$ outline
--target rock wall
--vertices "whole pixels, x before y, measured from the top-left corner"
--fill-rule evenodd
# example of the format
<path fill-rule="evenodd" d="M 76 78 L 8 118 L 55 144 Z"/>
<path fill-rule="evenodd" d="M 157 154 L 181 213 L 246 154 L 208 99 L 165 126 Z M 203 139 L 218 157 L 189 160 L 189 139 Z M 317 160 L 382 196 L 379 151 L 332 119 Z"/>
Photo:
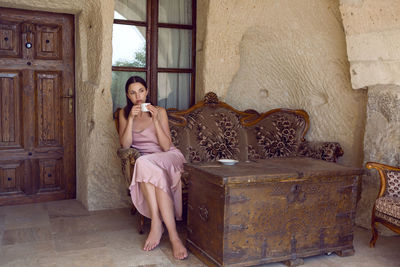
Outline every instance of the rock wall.
<path fill-rule="evenodd" d="M 400 11 L 400 1 L 394 0 L 386 0 L 382 1 L 370 0 L 341 0 L 340 9 L 342 16 L 346 36 L 348 59 L 350 63 L 350 70 L 352 85 L 354 89 L 358 89 L 377 84 L 400 84 L 400 21 L 399 17 Z"/>
<path fill-rule="evenodd" d="M 77 174 L 77 198 L 90 210 L 121 207 L 127 206 L 130 201 L 126 194 L 126 190 L 120 167 L 120 162 L 116 156 L 116 151 L 119 146 L 117 134 L 112 117 L 112 103 L 110 90 L 111 82 L 111 67 L 112 50 L 111 43 L 114 4 L 114 0 L 87 0 L 83 1 L 77 0 L 64 1 L 60 0 L 0 0 L 0 6 L 30 10 L 35 10 L 75 14 L 75 78 L 76 132 Z"/>
<path fill-rule="evenodd" d="M 205 81 L 205 70 L 204 72 L 206 62 L 205 45 L 206 42 L 207 20 L 209 12 L 209 0 L 202 0 L 197 2 L 196 27 L 196 81 L 195 79 L 196 96 L 195 97 L 196 101 L 202 100 L 204 95 L 206 92 L 204 83 Z"/>
<path fill-rule="evenodd" d="M 400 2 L 396 0 L 377 1 L 373 0 L 341 0 L 340 8 L 346 35 L 347 49 L 350 66 L 351 81 L 354 89 L 368 89 L 368 103 L 366 115 L 366 124 L 364 140 L 364 164 L 369 161 L 373 161 L 395 166 L 400 166 L 400 22 L 399 18 L 400 12 Z M 369 229 L 372 206 L 379 190 L 379 179 L 376 171 L 368 171 L 367 175 L 363 176 L 361 199 L 358 204 L 356 223 Z M 394 233 L 380 226 L 380 231 L 384 234 L 390 234 Z"/>
<path fill-rule="evenodd" d="M 289 1 L 255 0 L 250 2 L 221 0 L 209 0 L 205 34 L 202 44 L 201 61 L 204 67 L 197 72 L 198 88 L 198 94 L 202 95 L 208 91 L 214 91 L 222 99 L 236 108 L 242 110 L 250 108 L 262 112 L 275 108 L 305 109 L 310 115 L 311 127 L 307 136 L 307 140 L 338 141 L 343 146 L 345 153 L 340 162 L 347 165 L 358 166 L 362 164 L 363 131 L 365 127 L 366 91 L 354 91 L 351 87 L 344 31 L 339 9 L 339 1 L 327 0 L 305 0 Z"/>

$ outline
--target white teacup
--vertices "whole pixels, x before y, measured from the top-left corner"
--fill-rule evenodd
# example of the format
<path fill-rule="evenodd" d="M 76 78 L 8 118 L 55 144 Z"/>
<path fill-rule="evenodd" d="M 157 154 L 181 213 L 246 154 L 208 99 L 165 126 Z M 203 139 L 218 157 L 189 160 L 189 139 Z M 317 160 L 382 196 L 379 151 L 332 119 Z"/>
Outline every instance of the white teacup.
<path fill-rule="evenodd" d="M 142 103 L 141 106 L 141 111 L 144 112 L 149 112 L 148 108 L 147 110 L 147 105 L 151 104 L 149 103 Z"/>

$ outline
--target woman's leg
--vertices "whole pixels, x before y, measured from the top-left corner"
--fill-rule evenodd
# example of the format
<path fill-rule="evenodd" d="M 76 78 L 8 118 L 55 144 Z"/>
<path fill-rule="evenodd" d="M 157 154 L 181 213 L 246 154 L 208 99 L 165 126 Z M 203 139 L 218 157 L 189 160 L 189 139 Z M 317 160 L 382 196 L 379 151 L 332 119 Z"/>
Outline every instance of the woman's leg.
<path fill-rule="evenodd" d="M 169 236 L 172 246 L 174 257 L 178 259 L 185 259 L 188 255 L 187 251 L 181 240 L 178 235 L 175 222 L 174 209 L 173 203 L 168 194 L 161 189 L 156 187 L 155 189 L 158 206 L 160 212 L 164 222 L 168 230 Z"/>
<path fill-rule="evenodd" d="M 143 250 L 148 251 L 154 249 L 159 243 L 162 236 L 163 229 L 159 211 L 159 207 L 157 203 L 156 192 L 155 187 L 153 184 L 141 182 L 140 184 L 140 188 L 147 202 L 151 212 L 151 227 L 150 232 L 146 241 Z"/>

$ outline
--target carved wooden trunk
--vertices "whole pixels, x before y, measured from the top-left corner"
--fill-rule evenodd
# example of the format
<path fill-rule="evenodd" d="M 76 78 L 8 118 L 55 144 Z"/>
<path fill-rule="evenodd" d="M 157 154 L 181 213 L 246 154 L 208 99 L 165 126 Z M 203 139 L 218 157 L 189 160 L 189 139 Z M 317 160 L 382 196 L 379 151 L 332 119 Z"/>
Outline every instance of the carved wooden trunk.
<path fill-rule="evenodd" d="M 213 266 L 246 266 L 286 260 L 290 266 L 305 257 L 330 252 L 336 252 L 340 255 L 353 254 L 353 227 L 355 215 L 358 176 L 363 172 L 359 169 L 345 167 L 338 164 L 307 158 L 276 158 L 251 162 L 240 162 L 233 166 L 226 166 L 216 163 L 185 164 L 185 169 L 189 173 L 188 230 L 187 245 L 192 252 L 206 263 Z"/>

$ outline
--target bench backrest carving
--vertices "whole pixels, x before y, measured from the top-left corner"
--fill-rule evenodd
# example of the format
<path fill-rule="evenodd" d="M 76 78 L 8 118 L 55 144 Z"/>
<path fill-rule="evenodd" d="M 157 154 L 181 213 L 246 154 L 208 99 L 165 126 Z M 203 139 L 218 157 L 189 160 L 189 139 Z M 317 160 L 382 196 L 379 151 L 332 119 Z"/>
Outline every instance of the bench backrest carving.
<path fill-rule="evenodd" d="M 260 114 L 254 110 L 238 111 L 227 104 L 218 100 L 217 96 L 213 93 L 207 93 L 203 100 L 187 110 L 179 111 L 170 109 L 168 113 L 172 140 L 175 146 L 181 150 L 188 162 L 203 162 L 214 161 L 223 158 L 228 158 L 242 160 L 263 158 L 297 156 L 299 145 L 303 140 L 309 126 L 309 118 L 307 112 L 300 110 L 274 109 L 266 113 Z"/>

